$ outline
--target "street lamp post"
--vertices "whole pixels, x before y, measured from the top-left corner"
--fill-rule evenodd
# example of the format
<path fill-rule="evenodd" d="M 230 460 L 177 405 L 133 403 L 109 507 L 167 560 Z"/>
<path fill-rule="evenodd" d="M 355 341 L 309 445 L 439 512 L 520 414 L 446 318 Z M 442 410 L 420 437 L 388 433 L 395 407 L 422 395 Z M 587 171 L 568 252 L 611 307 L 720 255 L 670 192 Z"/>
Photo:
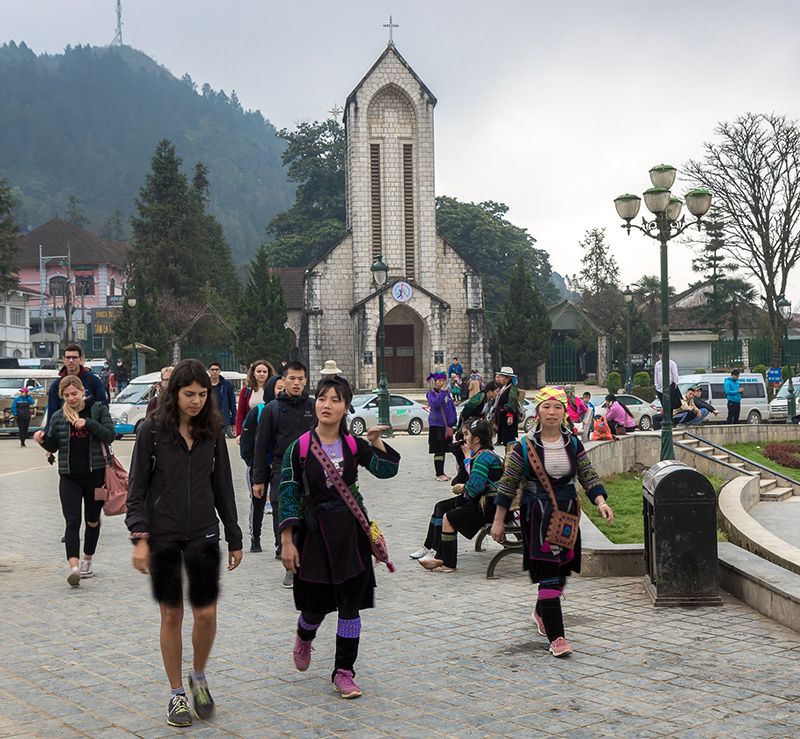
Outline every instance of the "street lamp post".
<path fill-rule="evenodd" d="M 787 424 L 792 424 L 794 416 L 796 415 L 796 397 L 793 382 L 793 368 L 789 357 L 788 328 L 789 322 L 792 317 L 792 307 L 790 302 L 782 295 L 777 303 L 777 307 L 784 323 L 784 334 L 782 346 L 782 366 L 788 365 L 788 384 L 787 407 Z"/>
<path fill-rule="evenodd" d="M 641 225 L 630 224 L 639 212 L 641 200 L 638 196 L 630 194 L 621 195 L 614 200 L 617 213 L 625 222 L 623 226 L 630 236 L 631 228 L 635 228 L 651 238 L 660 242 L 661 264 L 661 299 L 662 321 L 661 339 L 662 351 L 662 406 L 663 410 L 661 460 L 674 459 L 669 372 L 669 336 L 668 242 L 679 235 L 691 225 L 696 225 L 699 231 L 702 217 L 708 212 L 711 202 L 711 194 L 704 190 L 693 189 L 685 195 L 686 206 L 696 221 L 687 222 L 680 215 L 682 202 L 673 196 L 670 190 L 674 182 L 677 170 L 673 166 L 663 164 L 650 169 L 650 176 L 653 187 L 643 193 L 646 207 L 656 217 L 650 221 L 643 217 Z"/>
<path fill-rule="evenodd" d="M 388 278 L 388 267 L 379 255 L 378 261 L 373 264 L 371 268 L 373 283 L 378 292 L 379 302 L 379 334 L 381 371 L 378 386 L 378 421 L 379 425 L 387 427 L 382 433 L 383 437 L 388 438 L 392 436 L 392 430 L 389 412 L 389 395 L 385 364 L 384 300 L 384 294 Z"/>
<path fill-rule="evenodd" d="M 627 287 L 623 294 L 623 299 L 626 306 L 626 349 L 627 353 L 626 366 L 626 385 L 627 393 L 630 394 L 632 387 L 632 373 L 631 350 L 630 325 L 630 312 L 633 294 L 629 287 Z"/>
<path fill-rule="evenodd" d="M 133 355 L 133 361 L 131 367 L 130 376 L 132 380 L 138 376 L 138 357 L 135 334 L 136 328 L 136 323 L 135 308 L 137 303 L 137 299 L 131 296 L 126 299 L 127 304 L 131 309 L 131 339 Z"/>

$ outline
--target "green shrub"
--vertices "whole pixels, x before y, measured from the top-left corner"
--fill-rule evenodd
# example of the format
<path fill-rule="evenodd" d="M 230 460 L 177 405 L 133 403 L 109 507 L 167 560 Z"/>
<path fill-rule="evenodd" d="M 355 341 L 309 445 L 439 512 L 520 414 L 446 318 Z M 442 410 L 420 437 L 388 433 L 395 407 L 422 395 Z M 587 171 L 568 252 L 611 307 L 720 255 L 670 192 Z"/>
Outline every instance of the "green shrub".
<path fill-rule="evenodd" d="M 706 374 L 707 370 L 703 368 L 698 368 L 694 370 L 694 374 Z"/>
<path fill-rule="evenodd" d="M 622 385 L 622 380 L 620 374 L 617 372 L 610 372 L 607 378 L 606 387 L 610 393 L 615 394 L 618 392 Z"/>
<path fill-rule="evenodd" d="M 766 381 L 767 372 L 767 368 L 765 365 L 762 364 L 755 366 L 752 371 L 755 373 L 757 373 L 761 374 L 764 378 Z"/>
<path fill-rule="evenodd" d="M 585 380 L 583 384 L 591 386 L 596 386 L 599 384 L 597 380 Z"/>
<path fill-rule="evenodd" d="M 640 371 L 635 374 L 633 379 L 633 383 L 634 387 L 646 387 L 651 385 L 651 379 L 649 373 L 644 371 Z"/>
<path fill-rule="evenodd" d="M 785 381 L 790 377 L 790 370 L 789 366 L 783 366 L 782 369 L 782 380 Z"/>
<path fill-rule="evenodd" d="M 631 394 L 651 404 L 656 398 L 656 390 L 654 386 L 640 386 L 632 388 Z"/>

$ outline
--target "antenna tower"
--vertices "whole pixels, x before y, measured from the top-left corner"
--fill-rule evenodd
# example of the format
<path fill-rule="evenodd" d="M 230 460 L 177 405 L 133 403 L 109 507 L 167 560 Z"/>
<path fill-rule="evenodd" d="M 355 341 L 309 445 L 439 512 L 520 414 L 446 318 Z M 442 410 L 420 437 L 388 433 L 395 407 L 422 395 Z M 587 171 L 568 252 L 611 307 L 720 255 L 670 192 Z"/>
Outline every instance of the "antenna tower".
<path fill-rule="evenodd" d="M 116 0 L 116 17 L 117 15 L 116 34 L 111 45 L 123 46 L 122 31 L 122 17 L 121 0 Z"/>

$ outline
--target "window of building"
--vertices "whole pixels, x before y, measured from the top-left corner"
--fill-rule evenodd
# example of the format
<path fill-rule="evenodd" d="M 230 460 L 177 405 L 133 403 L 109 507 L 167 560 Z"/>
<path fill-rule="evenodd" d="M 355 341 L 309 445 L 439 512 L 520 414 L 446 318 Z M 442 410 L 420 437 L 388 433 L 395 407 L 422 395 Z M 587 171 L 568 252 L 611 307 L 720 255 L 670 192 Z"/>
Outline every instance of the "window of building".
<path fill-rule="evenodd" d="M 88 279 L 86 280 L 76 280 L 76 296 L 93 296 L 95 293 L 95 284 L 93 280 Z"/>
<path fill-rule="evenodd" d="M 67 281 L 65 277 L 60 276 L 52 277 L 49 283 L 49 292 L 51 296 L 56 296 L 63 297 L 65 294 Z"/>
<path fill-rule="evenodd" d="M 24 326 L 25 312 L 22 308 L 16 308 L 12 307 L 10 310 L 10 325 L 15 326 Z"/>
<path fill-rule="evenodd" d="M 6 323 L 6 310 L 5 306 L 0 306 L 0 325 L 2 325 Z"/>

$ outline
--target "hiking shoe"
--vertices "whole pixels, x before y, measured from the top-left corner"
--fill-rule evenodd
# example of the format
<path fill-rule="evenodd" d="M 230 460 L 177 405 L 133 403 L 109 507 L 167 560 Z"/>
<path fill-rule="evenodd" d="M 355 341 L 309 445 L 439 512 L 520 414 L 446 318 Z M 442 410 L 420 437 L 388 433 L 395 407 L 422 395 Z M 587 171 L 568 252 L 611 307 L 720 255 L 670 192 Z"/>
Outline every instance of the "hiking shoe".
<path fill-rule="evenodd" d="M 82 560 L 80 564 L 80 578 L 88 578 L 93 577 L 92 563 L 91 560 Z"/>
<path fill-rule="evenodd" d="M 210 693 L 205 678 L 194 682 L 191 672 L 188 676 L 188 684 L 193 697 L 195 715 L 201 720 L 205 720 L 213 716 L 215 709 L 215 703 Z"/>
<path fill-rule="evenodd" d="M 72 568 L 67 578 L 68 583 L 72 588 L 80 586 L 81 575 L 80 568 L 76 567 Z"/>
<path fill-rule="evenodd" d="M 410 558 L 418 560 L 425 556 L 433 552 L 424 546 L 409 555 Z"/>
<path fill-rule="evenodd" d="M 534 610 L 531 615 L 532 620 L 536 625 L 540 636 L 547 636 L 543 620 L 536 610 Z"/>
<path fill-rule="evenodd" d="M 170 700 L 168 707 L 167 723 L 172 726 L 181 727 L 191 726 L 192 722 L 192 717 L 189 708 L 188 700 L 186 695 L 182 693 L 173 696 Z"/>
<path fill-rule="evenodd" d="M 552 642 L 551 643 L 549 649 L 550 653 L 555 657 L 561 658 L 570 655 L 573 651 L 567 642 L 564 637 L 559 637 Z"/>
<path fill-rule="evenodd" d="M 305 641 L 297 634 L 293 651 L 293 661 L 298 671 L 306 671 L 310 665 L 311 657 L 311 651 L 313 651 L 312 640 Z"/>
<path fill-rule="evenodd" d="M 354 682 L 354 673 L 348 670 L 338 669 L 333 679 L 334 691 L 341 693 L 342 697 L 348 699 L 358 697 L 362 695 L 360 688 Z"/>
<path fill-rule="evenodd" d="M 260 537 L 251 537 L 251 543 L 250 552 L 255 553 L 260 553 L 263 551 L 260 542 Z"/>
<path fill-rule="evenodd" d="M 289 589 L 293 588 L 293 578 L 294 576 L 292 572 L 287 570 L 283 579 L 282 584 L 283 587 Z"/>
<path fill-rule="evenodd" d="M 273 507 L 271 501 L 268 499 L 265 504 L 265 509 L 264 513 L 267 515 L 272 515 L 273 513 Z"/>

